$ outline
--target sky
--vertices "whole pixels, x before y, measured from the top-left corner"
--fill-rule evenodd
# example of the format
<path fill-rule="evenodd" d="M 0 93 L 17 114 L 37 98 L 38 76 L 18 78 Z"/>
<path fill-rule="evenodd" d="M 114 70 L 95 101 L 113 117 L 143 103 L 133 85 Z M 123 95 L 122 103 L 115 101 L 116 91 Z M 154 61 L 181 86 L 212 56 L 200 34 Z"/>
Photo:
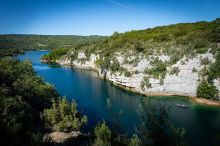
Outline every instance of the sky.
<path fill-rule="evenodd" d="M 150 28 L 157 26 L 179 23 L 202 21 L 211 21 L 220 17 L 220 0 L 0 0 L 0 34 L 39 34 L 62 35 L 111 35 L 114 31 L 122 32 Z"/>

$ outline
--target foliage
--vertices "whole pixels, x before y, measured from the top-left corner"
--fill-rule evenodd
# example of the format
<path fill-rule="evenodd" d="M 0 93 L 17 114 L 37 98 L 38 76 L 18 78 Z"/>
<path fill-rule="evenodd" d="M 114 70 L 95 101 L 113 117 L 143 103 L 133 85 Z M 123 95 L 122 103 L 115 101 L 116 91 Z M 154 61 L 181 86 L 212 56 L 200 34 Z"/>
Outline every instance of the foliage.
<path fill-rule="evenodd" d="M 210 67 L 208 75 L 209 79 L 208 80 L 210 81 L 214 79 L 220 78 L 220 64 L 219 66 L 220 62 L 220 52 L 218 52 L 215 58 L 216 58 L 216 61 L 210 65 Z"/>
<path fill-rule="evenodd" d="M 119 70 L 120 66 L 120 64 L 117 59 L 114 59 L 112 63 L 111 63 L 109 67 L 111 71 L 115 72 Z"/>
<path fill-rule="evenodd" d="M 27 61 L 23 62 L 20 62 L 16 60 L 6 59 L 2 59 L 0 62 L 0 80 L 1 84 L 0 89 L 0 125 L 1 137 L 2 143 L 6 143 L 8 145 L 33 145 L 42 144 L 43 122 L 40 116 L 40 112 L 47 108 L 51 106 L 51 99 L 59 97 L 58 96 L 52 85 L 44 83 L 42 79 L 36 76 L 35 72 L 32 67 L 31 63 Z"/>
<path fill-rule="evenodd" d="M 174 73 L 177 77 L 178 75 L 178 74 L 180 71 L 178 67 L 173 67 L 170 72 L 170 75 L 174 75 Z"/>
<path fill-rule="evenodd" d="M 140 146 L 141 145 L 141 141 L 137 135 L 138 134 L 133 134 L 130 140 L 130 142 L 129 146 Z"/>
<path fill-rule="evenodd" d="M 94 141 L 93 146 L 111 146 L 111 131 L 108 126 L 107 126 L 105 121 L 103 120 L 102 122 L 98 123 L 98 124 L 95 128 L 94 133 L 95 137 L 96 137 Z"/>
<path fill-rule="evenodd" d="M 124 73 L 125 77 L 130 77 L 131 75 L 131 73 L 130 72 L 126 70 Z"/>
<path fill-rule="evenodd" d="M 207 82 L 206 80 L 202 80 L 200 84 L 198 85 L 197 92 L 197 97 L 200 97 L 210 99 L 217 100 L 218 95 L 218 91 L 215 86 L 211 83 Z"/>
<path fill-rule="evenodd" d="M 113 71 L 117 71 L 118 67 L 118 63 L 114 64 L 109 63 L 112 61 L 114 62 L 116 53 L 120 52 L 124 54 L 134 53 L 138 54 L 142 54 L 146 56 L 157 54 L 161 54 L 170 56 L 170 61 L 164 65 L 166 66 L 174 64 L 181 59 L 184 55 L 189 58 L 195 57 L 196 53 L 202 54 L 207 52 L 209 48 L 214 48 L 220 40 L 218 39 L 219 33 L 219 23 L 216 19 L 216 21 L 208 22 L 184 23 L 177 24 L 165 26 L 162 26 L 144 30 L 131 31 L 123 33 L 116 32 L 111 36 L 98 39 L 91 41 L 85 41 L 81 43 L 77 43 L 74 47 L 73 45 L 71 50 L 76 51 L 82 51 L 86 52 L 86 55 L 89 56 L 93 53 L 99 54 L 101 59 L 96 63 L 102 68 L 109 69 Z M 126 63 L 133 64 L 135 67 L 139 61 L 139 57 L 136 56 L 136 58 Z M 154 70 L 151 70 L 155 77 L 160 76 L 157 74 L 155 74 Z"/>
<path fill-rule="evenodd" d="M 162 76 L 166 73 L 166 63 L 165 63 L 161 61 L 156 59 L 154 62 L 152 62 L 153 67 L 147 70 L 147 72 L 149 75 L 155 77 L 153 78 L 158 78 Z"/>
<path fill-rule="evenodd" d="M 1 49 L 0 47 L 0 58 L 7 56 L 12 56 L 16 54 L 20 54 L 24 53 L 24 51 L 19 49 L 14 48 L 8 49 Z"/>
<path fill-rule="evenodd" d="M 59 59 L 68 52 L 69 49 L 61 48 L 59 49 L 55 49 L 50 53 L 43 56 L 42 55 L 42 60 L 47 60 L 48 62 L 52 62 L 58 60 Z"/>
<path fill-rule="evenodd" d="M 210 62 L 208 58 L 207 57 L 202 59 L 201 60 L 201 65 L 208 65 Z"/>
<path fill-rule="evenodd" d="M 185 129 L 183 128 L 175 127 L 169 119 L 169 117 L 167 112 L 169 109 L 162 105 L 161 104 L 157 105 L 152 101 L 148 98 L 144 98 L 141 105 L 140 112 L 140 117 L 141 119 L 140 124 L 138 129 L 139 133 L 139 138 L 140 138 L 143 145 L 160 146 L 174 146 L 178 145 L 181 146 L 185 145 L 185 138 L 184 140 L 185 134 Z"/>
<path fill-rule="evenodd" d="M 149 81 L 149 77 L 144 77 L 143 81 L 141 83 L 141 89 L 144 90 L 145 85 L 147 88 L 151 88 L 152 86 L 150 82 Z"/>
<path fill-rule="evenodd" d="M 106 37 L 96 36 L 86 36 L 66 35 L 34 35 L 18 34 L 13 34 L 11 35 L 0 35 L 0 48 L 5 50 L 9 49 L 28 50 L 35 50 L 40 48 L 47 49 L 69 48 L 72 48 L 82 43 L 87 43 L 95 41 L 104 39 Z"/>
<path fill-rule="evenodd" d="M 45 121 L 46 126 L 56 131 L 67 131 L 80 130 L 87 122 L 87 118 L 86 116 L 82 116 L 77 110 L 77 105 L 75 101 L 70 102 L 66 101 L 68 100 L 64 97 L 56 101 L 54 98 L 52 101 L 52 107 L 43 111 L 43 117 Z"/>
<path fill-rule="evenodd" d="M 196 73 L 197 72 L 196 68 L 193 68 L 192 71 L 194 73 Z"/>

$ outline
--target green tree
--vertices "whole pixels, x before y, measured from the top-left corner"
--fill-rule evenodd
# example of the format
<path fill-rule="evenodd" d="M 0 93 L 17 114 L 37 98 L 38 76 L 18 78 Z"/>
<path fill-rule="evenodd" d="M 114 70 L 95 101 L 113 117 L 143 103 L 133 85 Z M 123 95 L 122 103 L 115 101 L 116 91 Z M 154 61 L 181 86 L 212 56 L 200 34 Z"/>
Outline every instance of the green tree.
<path fill-rule="evenodd" d="M 141 146 L 141 141 L 137 135 L 135 134 L 134 133 L 130 140 L 129 146 Z"/>
<path fill-rule="evenodd" d="M 95 138 L 94 143 L 91 145 L 96 146 L 111 146 L 111 133 L 112 135 L 111 131 L 106 124 L 107 123 L 103 120 L 102 122 L 98 123 L 98 124 L 95 128 L 94 132 Z"/>
<path fill-rule="evenodd" d="M 160 105 L 157 105 L 152 101 L 148 98 L 144 98 L 141 105 L 140 112 L 140 119 L 141 119 L 138 131 L 139 136 L 143 145 L 158 146 L 181 146 L 185 145 L 185 141 L 184 139 L 185 133 L 185 129 L 176 127 L 172 123 L 169 119 L 169 117 L 167 111 L 170 108 L 166 108 L 164 105 L 158 104 Z"/>
<path fill-rule="evenodd" d="M 87 117 L 80 114 L 77 110 L 77 105 L 75 101 L 73 100 L 71 103 L 67 101 L 68 100 L 64 97 L 57 101 L 53 99 L 52 100 L 52 107 L 44 110 L 42 115 L 45 121 L 46 127 L 50 128 L 57 131 L 68 131 L 79 130 L 84 126 L 87 124 Z"/>
<path fill-rule="evenodd" d="M 2 142 L 8 145 L 22 145 L 27 146 L 36 145 L 40 145 L 44 142 L 42 140 L 44 128 L 43 125 L 43 121 L 40 116 L 40 112 L 47 108 L 51 106 L 51 98 L 56 99 L 58 96 L 56 92 L 52 86 L 43 82 L 43 80 L 36 75 L 34 69 L 29 61 L 21 62 L 16 60 L 6 59 L 2 59 L 0 62 L 0 83 L 1 81 L 0 90 L 0 134 Z"/>
<path fill-rule="evenodd" d="M 198 84 L 197 91 L 197 97 L 200 97 L 204 98 L 217 100 L 218 95 L 218 91 L 216 87 L 211 83 L 207 82 L 209 81 L 204 80 L 203 79 L 199 85 Z"/>

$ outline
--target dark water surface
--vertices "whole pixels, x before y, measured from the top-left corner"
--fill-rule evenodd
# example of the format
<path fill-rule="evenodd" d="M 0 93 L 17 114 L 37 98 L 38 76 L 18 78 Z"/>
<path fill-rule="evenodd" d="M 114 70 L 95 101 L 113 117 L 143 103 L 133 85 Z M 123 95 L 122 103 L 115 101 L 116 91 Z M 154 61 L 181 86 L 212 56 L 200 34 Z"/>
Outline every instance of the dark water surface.
<path fill-rule="evenodd" d="M 29 51 L 24 54 L 17 56 L 18 59 L 23 60 L 29 59 L 32 63 L 34 68 L 39 76 L 41 76 L 45 81 L 50 83 L 54 85 L 60 95 L 65 96 L 69 99 L 73 98 L 77 101 L 80 111 L 81 111 L 88 116 L 88 125 L 86 130 L 90 130 L 96 125 L 98 121 L 104 119 L 110 123 L 112 122 L 112 117 L 110 112 L 106 108 L 106 99 L 110 98 L 112 102 L 112 109 L 116 111 L 122 109 L 124 113 L 121 118 L 120 122 L 122 126 L 122 130 L 130 133 L 134 130 L 134 126 L 138 124 L 138 115 L 137 111 L 139 107 L 141 100 L 143 96 L 133 93 L 124 90 L 111 84 L 110 82 L 97 78 L 96 73 L 90 71 L 74 69 L 63 67 L 59 67 L 41 63 L 39 58 L 43 55 L 48 53 L 48 51 Z M 152 97 L 156 102 L 160 102 L 164 104 L 172 107 L 169 113 L 172 120 L 177 124 L 186 128 L 187 135 L 186 136 L 188 141 L 190 145 L 197 146 L 209 146 L 213 145 L 213 142 L 216 135 L 220 133 L 220 108 L 199 105 L 192 102 L 184 97 L 175 97 Z M 191 108 L 185 109 L 176 107 L 176 103 L 183 103 L 188 104 Z"/>

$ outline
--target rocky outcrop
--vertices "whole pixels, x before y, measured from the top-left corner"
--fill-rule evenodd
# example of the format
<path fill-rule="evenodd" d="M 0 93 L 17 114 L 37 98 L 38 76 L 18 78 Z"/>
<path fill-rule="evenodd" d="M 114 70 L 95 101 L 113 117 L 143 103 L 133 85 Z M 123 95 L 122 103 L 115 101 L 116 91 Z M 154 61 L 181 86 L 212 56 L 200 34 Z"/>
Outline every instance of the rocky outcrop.
<path fill-rule="evenodd" d="M 208 52 L 204 54 L 198 54 L 192 58 L 187 58 L 185 56 L 176 63 L 171 66 L 167 66 L 167 72 L 164 79 L 162 84 L 160 79 L 153 78 L 145 73 L 143 72 L 147 67 L 148 69 L 152 67 L 150 63 L 152 57 L 153 58 L 158 57 L 161 61 L 165 62 L 170 60 L 170 57 L 165 55 L 154 55 L 145 58 L 140 55 L 139 56 L 137 65 L 130 64 L 126 63 L 123 64 L 125 57 L 120 53 L 120 52 L 116 54 L 116 58 L 120 64 L 120 66 L 126 69 L 130 72 L 132 72 L 131 76 L 127 77 L 124 74 L 117 71 L 112 73 L 109 69 L 104 71 L 97 67 L 95 63 L 96 60 L 99 59 L 99 55 L 91 54 L 89 59 L 87 59 L 85 54 L 81 51 L 78 55 L 78 59 L 86 59 L 85 61 L 73 60 L 72 62 L 70 58 L 64 58 L 56 62 L 62 65 L 72 65 L 78 68 L 88 69 L 92 69 L 97 71 L 99 76 L 104 77 L 109 80 L 118 85 L 131 89 L 131 90 L 142 94 L 157 95 L 171 95 L 192 96 L 196 96 L 196 93 L 200 77 L 199 72 L 206 66 L 201 63 L 201 60 L 206 58 L 211 62 L 215 61 L 213 54 Z M 141 84 L 144 78 L 145 77 L 149 77 L 149 82 L 151 85 L 151 87 L 141 87 Z M 178 74 L 170 75 L 170 71 L 173 67 L 177 67 L 179 70 Z M 220 83 L 219 78 L 218 80 L 214 80 L 214 84 L 220 92 Z M 133 55 L 126 59 L 129 61 L 135 58 Z"/>

